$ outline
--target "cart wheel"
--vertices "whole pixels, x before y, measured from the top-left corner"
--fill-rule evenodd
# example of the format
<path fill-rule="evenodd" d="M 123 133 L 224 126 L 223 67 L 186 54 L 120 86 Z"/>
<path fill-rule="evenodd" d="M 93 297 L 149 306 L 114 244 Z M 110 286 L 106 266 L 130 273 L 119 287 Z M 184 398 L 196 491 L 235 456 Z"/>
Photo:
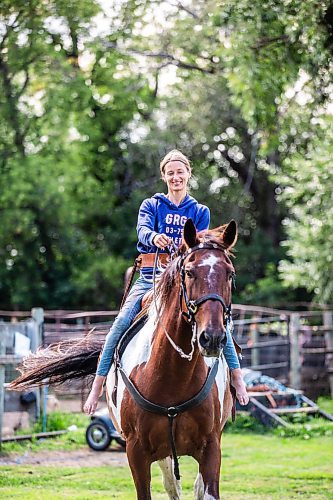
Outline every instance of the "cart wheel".
<path fill-rule="evenodd" d="M 90 448 L 97 451 L 102 451 L 108 448 L 111 442 L 111 437 L 109 431 L 107 427 L 103 422 L 98 421 L 94 421 L 87 427 L 86 434 L 86 440 Z"/>
<path fill-rule="evenodd" d="M 123 438 L 119 436 L 120 437 L 114 437 L 115 441 L 124 448 L 126 448 L 126 442 Z"/>

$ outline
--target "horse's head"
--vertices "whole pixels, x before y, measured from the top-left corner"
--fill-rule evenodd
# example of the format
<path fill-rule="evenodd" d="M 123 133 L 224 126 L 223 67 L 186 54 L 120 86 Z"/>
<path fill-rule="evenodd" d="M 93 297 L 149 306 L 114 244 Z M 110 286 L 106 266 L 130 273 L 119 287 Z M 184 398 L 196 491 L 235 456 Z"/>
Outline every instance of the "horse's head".
<path fill-rule="evenodd" d="M 229 224 L 212 230 L 197 233 L 192 220 L 188 219 L 184 227 L 184 241 L 186 245 L 180 263 L 180 267 L 182 286 L 182 300 L 185 314 L 191 320 L 196 322 L 197 328 L 197 336 L 199 348 L 202 355 L 211 357 L 219 356 L 226 342 L 226 329 L 231 318 L 231 296 L 232 282 L 236 272 L 229 257 L 229 251 L 237 241 L 237 225 L 233 219 Z"/>

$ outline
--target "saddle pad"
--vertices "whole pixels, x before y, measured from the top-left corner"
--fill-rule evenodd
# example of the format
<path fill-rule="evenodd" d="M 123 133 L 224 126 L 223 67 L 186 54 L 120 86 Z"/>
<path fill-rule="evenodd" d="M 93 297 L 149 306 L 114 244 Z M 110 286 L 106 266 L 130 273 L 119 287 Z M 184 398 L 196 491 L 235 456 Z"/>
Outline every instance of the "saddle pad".
<path fill-rule="evenodd" d="M 129 343 L 144 325 L 146 323 L 148 315 L 147 314 L 147 310 L 142 310 L 137 316 L 134 321 L 122 337 L 117 347 L 118 360 L 119 358 L 120 360 L 126 348 Z"/>

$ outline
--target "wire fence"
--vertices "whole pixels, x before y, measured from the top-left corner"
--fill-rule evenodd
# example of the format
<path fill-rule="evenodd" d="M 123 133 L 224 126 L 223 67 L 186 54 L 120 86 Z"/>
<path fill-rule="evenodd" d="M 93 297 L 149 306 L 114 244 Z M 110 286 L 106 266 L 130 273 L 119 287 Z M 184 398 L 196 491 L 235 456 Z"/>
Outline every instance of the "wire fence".
<path fill-rule="evenodd" d="M 333 394 L 333 331 L 331 311 L 311 311 L 295 312 L 248 305 L 233 305 L 234 321 L 234 337 L 243 350 L 242 367 L 257 370 L 297 389 L 301 389 L 312 398 L 322 394 Z M 91 334 L 103 339 L 109 330 L 116 316 L 118 311 L 74 311 L 55 310 L 43 312 L 44 316 L 41 333 L 42 344 L 47 345 L 66 339 L 78 338 Z M 0 311 L 0 318 L 16 325 L 28 322 L 32 312 L 22 311 Z M 60 395 L 80 395 L 83 400 L 87 391 L 87 383 L 74 382 L 57 391 Z M 6 380 L 12 379 L 16 368 L 9 365 L 6 368 Z"/>

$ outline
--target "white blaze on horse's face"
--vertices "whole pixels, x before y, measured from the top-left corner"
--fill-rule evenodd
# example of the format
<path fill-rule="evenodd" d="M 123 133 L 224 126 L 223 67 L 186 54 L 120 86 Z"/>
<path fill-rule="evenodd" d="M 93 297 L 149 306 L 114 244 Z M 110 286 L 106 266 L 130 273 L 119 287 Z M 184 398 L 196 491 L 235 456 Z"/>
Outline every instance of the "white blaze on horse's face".
<path fill-rule="evenodd" d="M 210 267 L 208 275 L 208 280 L 210 280 L 210 279 L 214 273 L 214 267 L 219 261 L 219 259 L 215 256 L 216 255 L 210 254 L 205 258 L 204 258 L 202 262 L 199 265 L 198 263 L 198 267 L 208 266 Z"/>

